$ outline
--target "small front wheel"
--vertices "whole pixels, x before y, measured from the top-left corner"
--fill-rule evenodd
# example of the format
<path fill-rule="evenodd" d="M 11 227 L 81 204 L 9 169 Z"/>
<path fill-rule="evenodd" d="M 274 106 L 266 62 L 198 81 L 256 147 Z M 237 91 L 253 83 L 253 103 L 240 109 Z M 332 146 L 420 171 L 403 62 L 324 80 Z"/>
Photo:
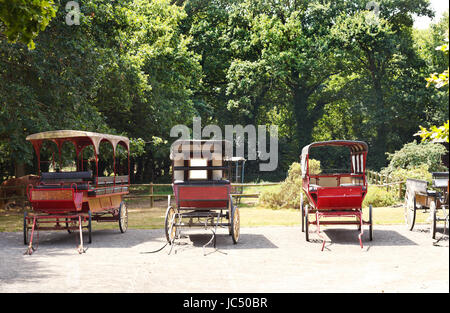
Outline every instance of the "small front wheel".
<path fill-rule="evenodd" d="M 121 232 L 124 233 L 125 233 L 128 227 L 128 211 L 126 205 L 124 201 L 122 201 L 119 208 L 119 227 Z"/>

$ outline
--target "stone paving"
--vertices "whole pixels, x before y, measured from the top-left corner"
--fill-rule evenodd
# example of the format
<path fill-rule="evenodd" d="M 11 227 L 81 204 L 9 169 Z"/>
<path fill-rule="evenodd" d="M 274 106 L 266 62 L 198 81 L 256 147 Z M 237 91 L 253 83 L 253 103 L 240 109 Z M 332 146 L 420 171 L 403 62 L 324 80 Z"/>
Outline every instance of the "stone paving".
<path fill-rule="evenodd" d="M 167 246 L 158 253 L 144 253 L 161 248 L 165 244 L 164 230 L 138 230 L 130 229 L 123 235 L 117 230 L 95 230 L 94 223 L 93 243 L 84 245 L 88 250 L 83 254 L 77 254 L 77 233 L 55 232 L 40 232 L 39 248 L 31 256 L 23 254 L 27 248 L 23 245 L 22 233 L 0 233 L 0 292 L 322 292 L 449 292 L 449 255 L 448 236 L 437 234 L 442 239 L 436 244 L 430 237 L 427 225 L 418 225 L 412 233 L 403 225 L 375 226 L 374 241 L 370 242 L 366 232 L 363 237 L 364 248 L 360 249 L 357 237 L 358 233 L 355 228 L 335 227 L 323 230 L 327 239 L 325 250 L 321 251 L 321 241 L 315 233 L 311 233 L 311 242 L 306 242 L 300 227 L 264 227 L 242 228 L 239 244 L 234 245 L 225 228 L 218 231 L 217 240 L 217 250 L 210 246 L 202 248 L 211 237 L 211 232 L 203 229 L 196 229 L 183 232 L 183 237 L 173 247 Z"/>

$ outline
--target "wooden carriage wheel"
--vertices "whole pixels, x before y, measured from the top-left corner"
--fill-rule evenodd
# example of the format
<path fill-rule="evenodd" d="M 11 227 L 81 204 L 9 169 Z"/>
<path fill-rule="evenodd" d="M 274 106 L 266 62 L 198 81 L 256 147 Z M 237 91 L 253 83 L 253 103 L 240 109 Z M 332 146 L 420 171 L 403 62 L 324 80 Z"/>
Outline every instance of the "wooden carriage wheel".
<path fill-rule="evenodd" d="M 88 243 L 91 244 L 92 242 L 92 214 L 90 210 L 88 212 L 88 227 L 87 225 L 88 233 Z"/>
<path fill-rule="evenodd" d="M 432 239 L 436 239 L 436 229 L 437 217 L 436 202 L 434 201 L 432 201 L 430 205 L 430 210 L 431 226 L 430 231 Z"/>
<path fill-rule="evenodd" d="M 231 234 L 233 241 L 234 244 L 237 244 L 240 234 L 240 219 L 239 208 L 235 206 L 234 206 L 231 213 L 231 218 L 230 222 L 231 226 Z"/>
<path fill-rule="evenodd" d="M 411 196 L 407 191 L 405 195 L 404 213 L 405 217 L 405 221 L 407 225 L 409 230 L 412 231 L 415 223 L 416 213 L 416 200 L 415 196 Z"/>
<path fill-rule="evenodd" d="M 166 238 L 169 244 L 173 244 L 172 243 L 175 238 L 177 229 L 176 228 L 175 223 L 176 213 L 174 208 L 170 206 L 169 206 L 166 212 L 165 219 L 165 232 Z"/>
<path fill-rule="evenodd" d="M 302 224 L 302 232 L 306 231 L 305 230 L 305 224 L 304 226 L 305 219 L 304 206 L 303 199 L 302 199 L 300 204 L 301 208 L 301 212 Z"/>
<path fill-rule="evenodd" d="M 28 212 L 26 211 L 24 211 L 23 226 L 23 233 L 24 241 L 24 245 L 28 245 L 28 225 L 27 218 Z"/>
<path fill-rule="evenodd" d="M 119 227 L 121 232 L 124 233 L 125 233 L 128 227 L 128 212 L 127 207 L 124 201 L 122 201 L 119 208 Z"/>

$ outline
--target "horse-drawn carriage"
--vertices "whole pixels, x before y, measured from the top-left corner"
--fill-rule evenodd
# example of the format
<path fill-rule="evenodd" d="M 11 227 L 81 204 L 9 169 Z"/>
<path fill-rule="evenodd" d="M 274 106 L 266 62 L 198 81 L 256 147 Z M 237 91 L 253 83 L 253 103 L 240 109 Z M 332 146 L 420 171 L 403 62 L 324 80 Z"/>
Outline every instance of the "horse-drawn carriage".
<path fill-rule="evenodd" d="M 240 232 L 240 222 L 239 209 L 233 203 L 229 178 L 231 173 L 231 157 L 227 155 L 231 143 L 223 140 L 179 140 L 172 146 L 171 153 L 173 180 L 172 184 L 176 203 L 175 207 L 171 206 L 169 196 L 169 204 L 165 218 L 165 232 L 168 243 L 172 244 L 180 235 L 181 229 L 187 227 L 202 227 L 209 228 L 213 231 L 214 247 L 215 245 L 215 235 L 218 227 L 226 227 L 234 243 L 238 243 Z"/>
<path fill-rule="evenodd" d="M 428 182 L 424 180 L 412 179 L 407 179 L 406 184 L 405 202 L 404 206 L 405 212 L 405 220 L 409 230 L 413 230 L 416 220 L 417 211 L 422 210 L 425 212 L 429 212 L 429 218 L 431 225 L 430 231 L 432 239 L 436 239 L 436 232 L 437 222 L 444 222 L 444 234 L 449 220 L 449 216 L 448 212 L 449 206 L 449 172 L 434 172 L 432 175 L 432 184 L 429 186 Z M 442 210 L 442 215 L 437 214 Z"/>
<path fill-rule="evenodd" d="M 302 176 L 302 188 L 308 199 L 309 204 L 304 204 L 302 192 L 301 194 L 302 229 L 305 233 L 307 242 L 309 239 L 309 225 L 315 224 L 317 234 L 323 239 L 322 248 L 323 251 L 325 244 L 325 239 L 320 233 L 320 225 L 355 225 L 360 229 L 359 240 L 361 248 L 363 247 L 362 241 L 363 229 L 363 225 L 369 225 L 369 239 L 372 240 L 373 232 L 372 205 L 369 206 L 369 221 L 363 221 L 362 203 L 367 193 L 367 183 L 365 175 L 365 171 L 368 148 L 367 143 L 360 141 L 349 141 L 337 140 L 335 141 L 316 142 L 306 146 L 302 150 L 301 160 Z M 349 148 L 350 165 L 350 169 L 348 173 L 311 173 L 309 168 L 310 152 L 311 148 L 324 147 L 330 146 L 345 147 Z M 321 221 L 322 218 L 331 218 L 338 218 L 338 219 Z M 315 220 L 310 221 L 310 215 L 315 215 Z M 343 218 L 352 218 L 352 220 L 342 219 Z"/>
<path fill-rule="evenodd" d="M 88 229 L 88 242 L 91 243 L 91 224 L 92 220 L 100 222 L 118 222 L 120 231 L 125 233 L 128 223 L 128 213 L 127 208 L 123 200 L 123 195 L 128 194 L 129 182 L 129 141 L 126 137 L 82 131 L 68 130 L 59 130 L 39 133 L 28 136 L 26 139 L 31 142 L 36 153 L 40 180 L 38 184 L 34 186 L 30 185 L 27 189 L 27 195 L 32 207 L 32 213 L 25 212 L 23 222 L 24 244 L 28 246 L 27 254 L 33 253 L 33 241 L 34 233 L 40 230 L 65 230 L 69 232 L 79 229 L 80 243 L 78 250 L 81 254 L 84 250 L 82 228 Z M 41 154 L 41 149 L 46 141 L 53 142 L 57 146 L 59 157 L 59 167 L 53 172 L 41 172 Z M 103 173 L 99 173 L 99 161 L 100 145 L 103 141 L 112 145 L 113 171 L 114 175 L 104 177 Z M 69 142 L 73 144 L 76 152 L 76 171 L 60 171 L 63 167 L 61 157 L 64 142 Z M 128 173 L 124 175 L 118 175 L 116 167 L 117 163 L 117 151 L 119 146 L 123 147 L 126 153 Z M 90 160 L 83 159 L 84 152 L 86 147 L 93 147 L 92 152 L 94 158 Z M 90 164 L 96 167 L 94 172 L 88 169 Z M 31 229 L 31 236 L 28 235 Z"/>

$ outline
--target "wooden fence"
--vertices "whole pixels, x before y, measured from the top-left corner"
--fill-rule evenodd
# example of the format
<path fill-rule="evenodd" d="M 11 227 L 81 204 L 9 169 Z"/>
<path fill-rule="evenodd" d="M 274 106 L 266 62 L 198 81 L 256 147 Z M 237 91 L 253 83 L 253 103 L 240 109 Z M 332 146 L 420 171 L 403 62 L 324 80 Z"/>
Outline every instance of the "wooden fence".
<path fill-rule="evenodd" d="M 148 184 L 134 184 L 130 185 L 130 188 L 144 186 L 149 188 L 149 194 L 141 194 L 143 195 L 134 194 L 130 189 L 130 193 L 123 198 L 128 199 L 132 199 L 149 198 L 150 202 L 150 207 L 154 207 L 154 198 L 167 198 L 168 195 L 173 196 L 173 193 L 155 193 L 155 187 L 171 187 L 173 184 L 158 184 L 150 183 Z M 18 200 L 27 201 L 26 190 L 26 186 L 0 186 L 0 203 L 10 201 Z M 244 188 L 247 187 L 255 187 L 272 186 L 282 184 L 280 183 L 248 183 L 246 184 L 232 183 L 231 186 Z M 261 193 L 235 193 L 231 195 L 235 198 L 258 198 Z M 5 196 L 5 190 L 15 190 L 23 190 L 23 195 Z"/>
<path fill-rule="evenodd" d="M 391 188 L 392 188 L 398 185 L 398 196 L 400 199 L 404 196 L 405 181 L 393 181 L 392 177 L 384 175 L 381 174 L 373 171 L 367 170 L 366 171 L 366 177 L 368 181 L 368 183 L 374 186 L 383 187 L 385 187 L 388 192 Z"/>
<path fill-rule="evenodd" d="M 130 185 L 131 188 L 134 187 L 144 186 L 149 188 L 149 194 L 143 195 L 134 195 L 130 193 L 129 195 L 125 196 L 125 199 L 131 199 L 150 198 L 150 207 L 152 208 L 154 205 L 154 198 L 167 198 L 169 195 L 173 197 L 173 193 L 165 193 L 163 194 L 155 193 L 155 187 L 171 187 L 173 184 L 160 184 L 150 183 L 148 184 L 136 184 Z M 281 184 L 281 182 L 274 183 L 245 183 L 247 184 L 239 183 L 232 183 L 231 186 L 234 187 L 243 187 L 241 188 L 249 187 L 254 187 L 273 186 Z M 231 195 L 235 198 L 258 198 L 261 193 L 234 193 Z"/>

